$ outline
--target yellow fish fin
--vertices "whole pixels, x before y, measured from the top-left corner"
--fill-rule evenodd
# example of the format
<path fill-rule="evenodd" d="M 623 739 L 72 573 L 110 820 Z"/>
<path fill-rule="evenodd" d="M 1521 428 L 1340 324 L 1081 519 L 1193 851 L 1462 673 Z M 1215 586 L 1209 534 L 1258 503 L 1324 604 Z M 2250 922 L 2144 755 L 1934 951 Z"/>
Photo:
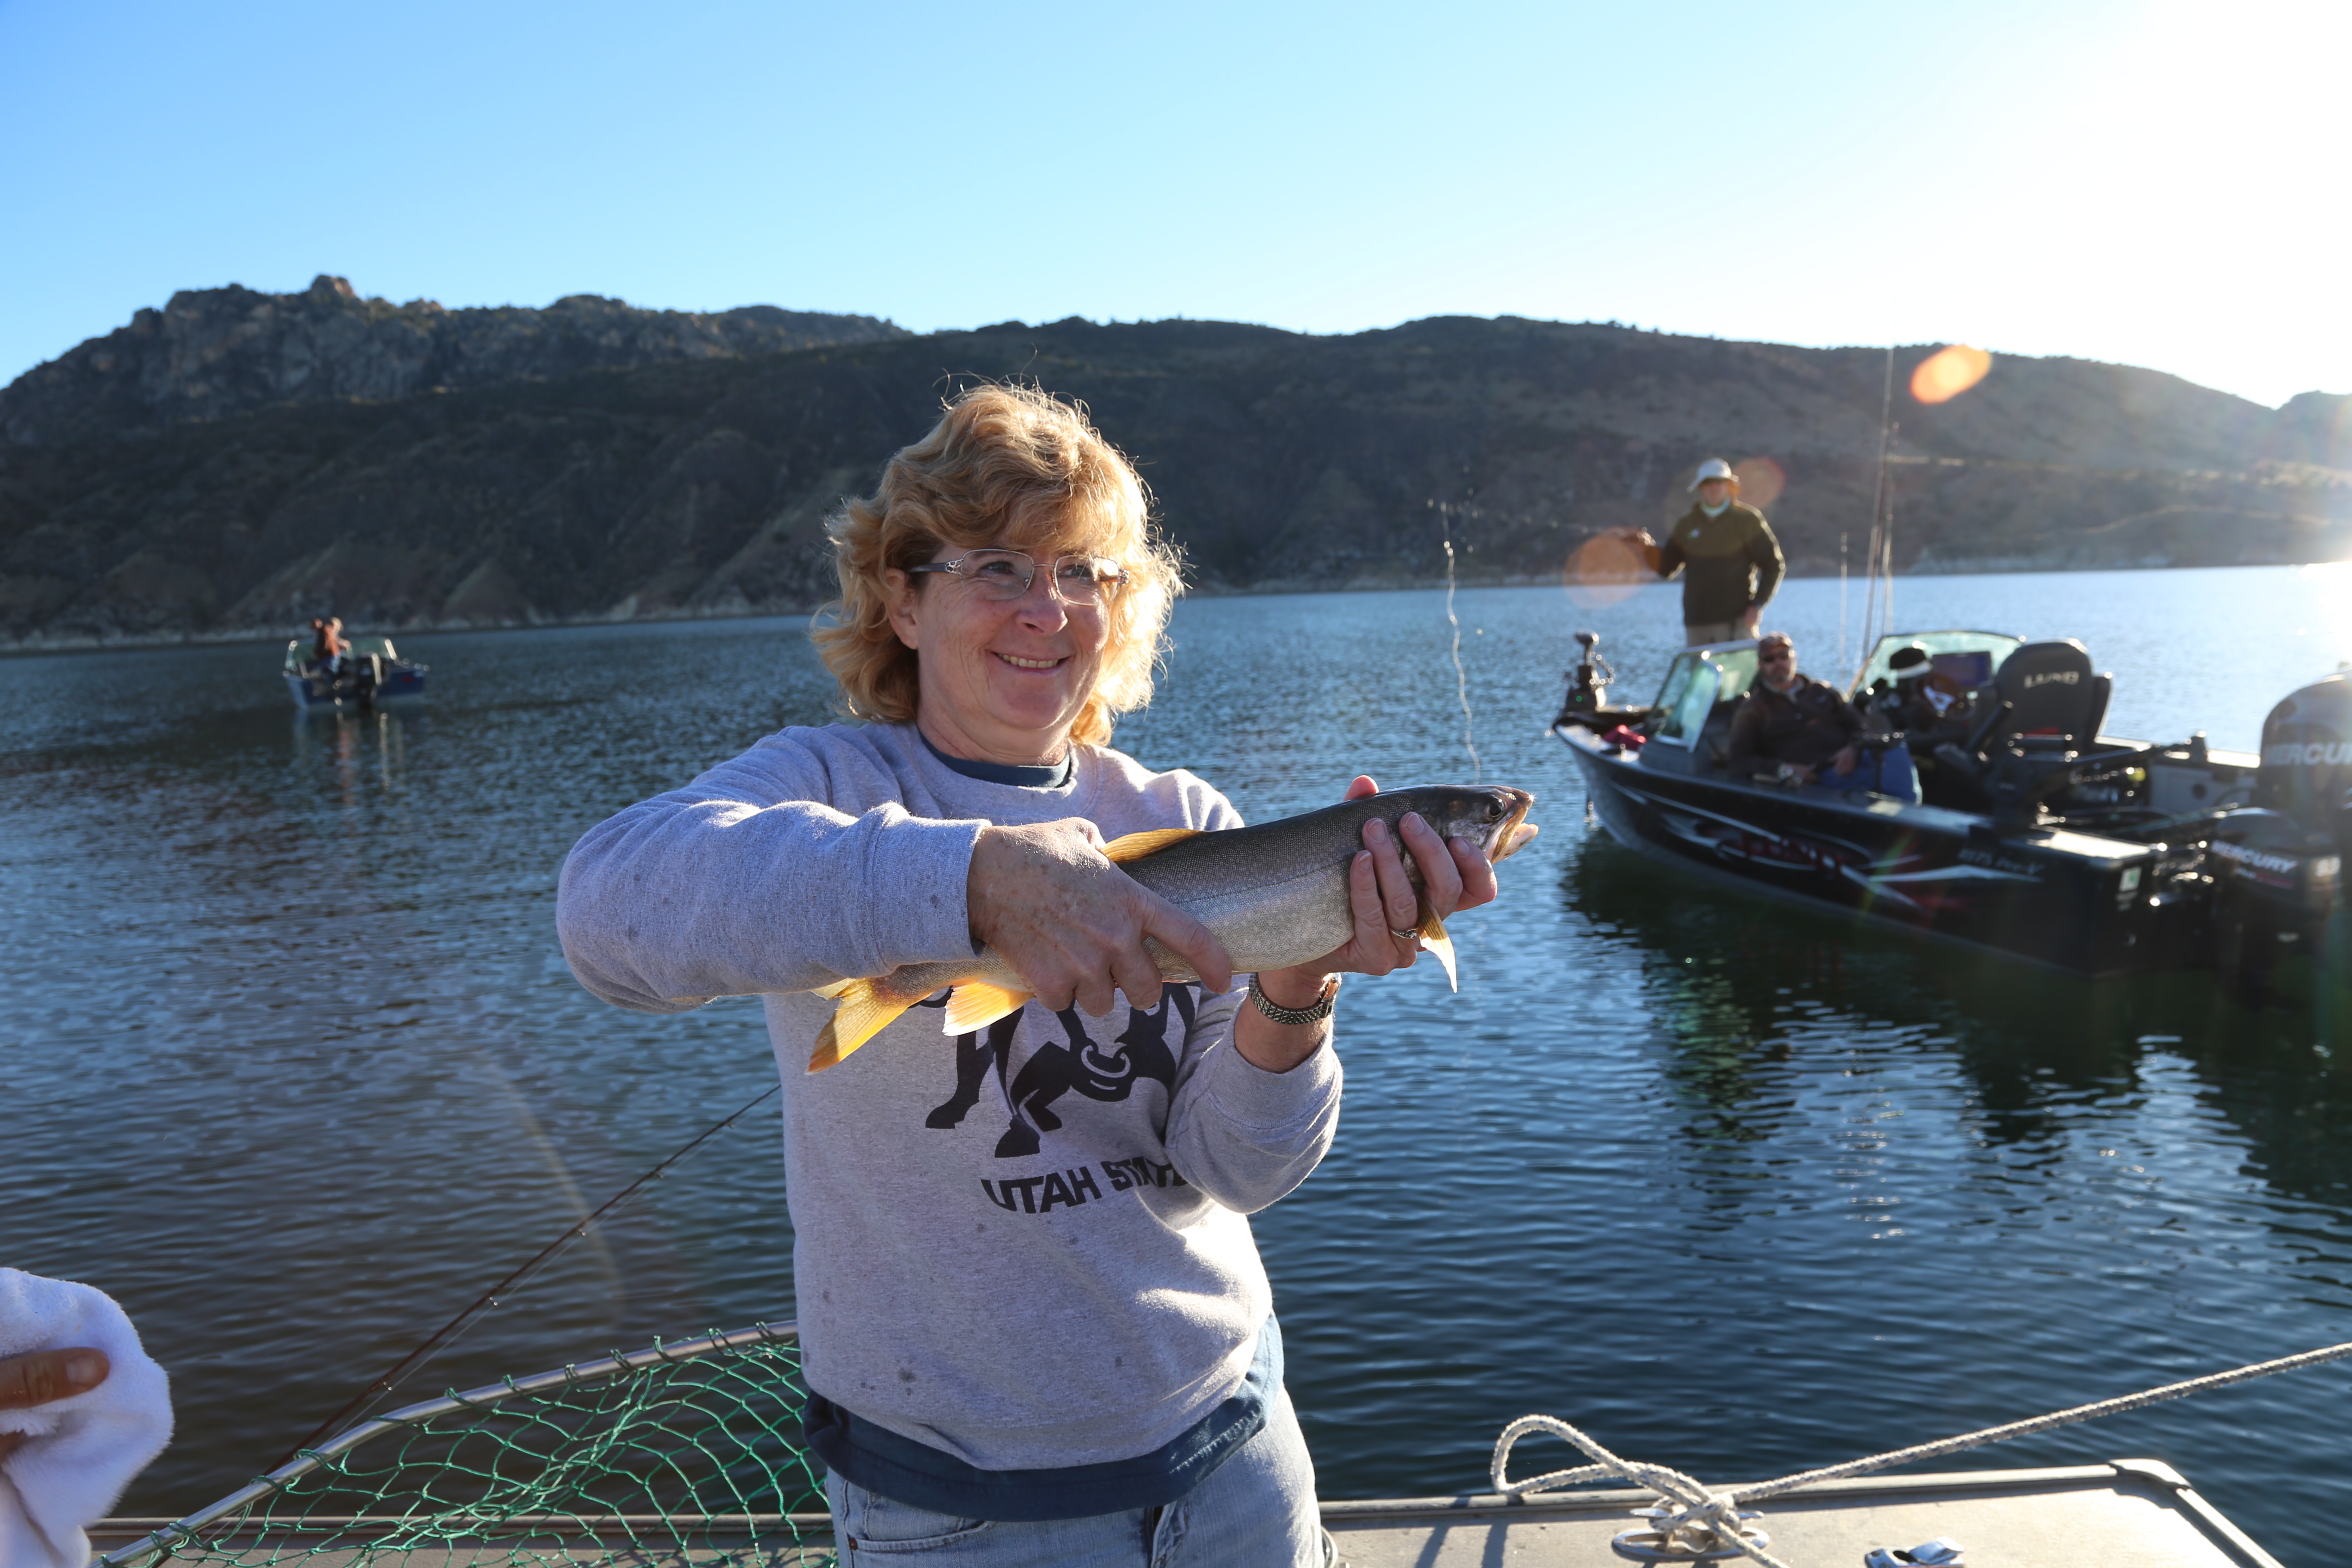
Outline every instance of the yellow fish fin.
<path fill-rule="evenodd" d="M 1450 988 L 1458 992 L 1458 974 L 1454 946 L 1438 916 L 1424 906 L 1415 930 L 1421 934 L 1423 949 L 1436 956 L 1447 974 Z"/>
<path fill-rule="evenodd" d="M 812 1050 L 809 1071 L 819 1072 L 846 1058 L 919 999 L 881 995 L 874 981 L 861 979 L 849 982 L 839 988 L 836 1011 L 820 1033 Z"/>
<path fill-rule="evenodd" d="M 1141 832 L 1125 836 L 1106 845 L 1104 854 L 1115 864 L 1142 859 L 1206 831 L 1188 828 L 1171 828 Z"/>
<path fill-rule="evenodd" d="M 945 1014 L 945 1033 L 955 1035 L 975 1032 L 1021 1009 L 1033 994 L 981 982 L 969 982 L 952 990 Z"/>
<path fill-rule="evenodd" d="M 813 994 L 824 999 L 836 1000 L 859 982 L 855 979 L 845 979 L 824 986 L 813 988 Z"/>

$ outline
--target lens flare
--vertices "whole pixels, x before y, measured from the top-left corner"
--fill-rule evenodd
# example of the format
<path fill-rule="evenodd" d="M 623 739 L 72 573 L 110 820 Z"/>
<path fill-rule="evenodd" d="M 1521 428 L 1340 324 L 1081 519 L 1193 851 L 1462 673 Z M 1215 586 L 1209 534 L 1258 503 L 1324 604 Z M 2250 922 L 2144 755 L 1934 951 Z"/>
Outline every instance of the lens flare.
<path fill-rule="evenodd" d="M 1909 386 L 1915 400 L 1927 405 L 1943 404 L 1973 387 L 1986 376 L 1992 365 L 1992 356 L 1987 352 L 1960 344 L 1950 345 L 1922 362 L 1915 371 Z"/>
<path fill-rule="evenodd" d="M 1646 583 L 1655 581 L 1638 546 L 1621 536 L 1604 534 L 1587 540 L 1573 552 L 1563 570 L 1563 584 L 1571 600 L 1582 608 L 1600 608 L 1623 601 Z"/>
<path fill-rule="evenodd" d="M 1786 489 L 1786 473 L 1776 460 L 1769 457 L 1759 456 L 1742 459 L 1734 465 L 1734 472 L 1739 483 L 1739 500 L 1760 510 L 1770 508 Z"/>

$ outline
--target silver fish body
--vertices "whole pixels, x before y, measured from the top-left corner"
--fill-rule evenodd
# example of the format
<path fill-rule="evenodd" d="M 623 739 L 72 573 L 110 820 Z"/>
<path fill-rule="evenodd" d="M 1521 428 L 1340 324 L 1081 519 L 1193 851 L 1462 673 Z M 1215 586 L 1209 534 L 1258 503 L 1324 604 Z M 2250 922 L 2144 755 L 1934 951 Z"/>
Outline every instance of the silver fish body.
<path fill-rule="evenodd" d="M 1122 867 L 1138 882 L 1206 925 L 1226 948 L 1237 972 L 1253 973 L 1309 963 L 1343 946 L 1354 934 L 1348 876 L 1366 823 L 1380 819 L 1403 849 L 1399 822 L 1416 812 L 1443 837 L 1465 839 L 1496 861 L 1508 855 L 1534 796 L 1503 786 L 1423 786 L 1388 793 L 1227 832 L 1200 834 Z M 1198 979 L 1183 961 L 1150 943 L 1164 977 L 1187 982 Z M 1409 879 L 1419 892 L 1420 869 L 1409 852 L 1402 855 Z"/>
<path fill-rule="evenodd" d="M 1367 822 L 1381 820 L 1402 849 L 1400 819 L 1416 813 L 1443 837 L 1473 843 L 1493 862 L 1507 858 L 1535 832 L 1524 823 L 1533 795 L 1506 786 L 1434 785 L 1383 793 L 1289 817 L 1222 832 L 1171 830 L 1130 836 L 1107 846 L 1106 852 L 1134 880 L 1202 922 L 1219 939 L 1240 973 L 1307 963 L 1343 947 L 1354 933 L 1348 877 Z M 877 978 L 842 983 L 819 992 L 842 1004 L 812 1053 L 812 1071 L 833 1065 L 908 1006 L 943 988 L 953 991 L 943 1022 L 948 1034 L 969 1033 L 1016 1009 L 1029 998 L 1028 983 L 992 948 L 966 960 L 906 966 Z M 1442 924 L 1424 905 L 1415 917 L 1425 943 L 1454 974 L 1453 954 Z M 1199 979 L 1188 963 L 1156 942 L 1146 942 L 1163 978 L 1181 984 Z M 1408 852 L 1403 864 L 1418 894 L 1422 878 Z"/>

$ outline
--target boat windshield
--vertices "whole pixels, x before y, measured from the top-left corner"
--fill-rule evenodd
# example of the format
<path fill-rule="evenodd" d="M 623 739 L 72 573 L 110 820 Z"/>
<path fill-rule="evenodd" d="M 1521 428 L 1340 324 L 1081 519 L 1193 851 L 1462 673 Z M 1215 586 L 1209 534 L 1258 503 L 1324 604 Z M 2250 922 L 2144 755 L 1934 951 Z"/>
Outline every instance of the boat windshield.
<path fill-rule="evenodd" d="M 1877 680 L 1891 675 L 1891 658 L 1896 650 L 1913 644 L 1920 645 L 1929 652 L 1932 668 L 1966 691 L 1987 685 L 2010 654 L 2021 645 L 2022 638 L 2001 634 L 1968 629 L 1894 634 L 1879 639 L 1854 686 L 1853 693 L 1859 695 Z"/>
<path fill-rule="evenodd" d="M 1742 697 L 1755 681 L 1758 665 L 1753 643 L 1735 647 L 1692 649 L 1677 655 L 1654 708 L 1661 717 L 1654 738 L 1684 746 L 1695 745 L 1716 703 Z"/>
<path fill-rule="evenodd" d="M 352 653 L 363 657 L 371 655 L 379 656 L 389 662 L 396 658 L 392 640 L 377 635 L 351 639 L 350 646 Z"/>

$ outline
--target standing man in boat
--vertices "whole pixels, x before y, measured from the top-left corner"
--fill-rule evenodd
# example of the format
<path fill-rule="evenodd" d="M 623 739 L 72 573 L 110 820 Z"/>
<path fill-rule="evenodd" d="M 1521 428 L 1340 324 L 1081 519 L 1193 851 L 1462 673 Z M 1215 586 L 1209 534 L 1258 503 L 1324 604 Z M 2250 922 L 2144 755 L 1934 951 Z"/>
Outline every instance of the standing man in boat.
<path fill-rule="evenodd" d="M 1694 507 L 1677 521 L 1663 547 L 1643 529 L 1624 530 L 1620 535 L 1639 549 L 1647 566 L 1664 579 L 1684 573 L 1684 616 L 1686 647 L 1757 637 L 1761 607 L 1769 602 L 1785 571 L 1784 559 L 1772 531 L 1761 512 L 1737 500 L 1740 482 L 1729 463 L 1718 458 L 1704 461 L 1688 489 L 1697 497 Z"/>

